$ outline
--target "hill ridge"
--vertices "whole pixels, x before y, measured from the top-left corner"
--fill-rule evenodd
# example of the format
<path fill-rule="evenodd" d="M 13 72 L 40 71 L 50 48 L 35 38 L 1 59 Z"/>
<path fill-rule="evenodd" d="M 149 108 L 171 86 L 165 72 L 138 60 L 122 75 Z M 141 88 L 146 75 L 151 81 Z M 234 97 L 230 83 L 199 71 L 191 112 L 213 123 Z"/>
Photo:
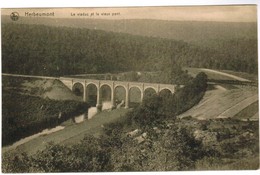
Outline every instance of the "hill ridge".
<path fill-rule="evenodd" d="M 78 28 L 85 28 L 97 30 L 97 29 L 106 31 L 110 31 L 118 33 L 126 33 L 136 35 L 147 36 L 151 36 L 185 41 L 198 43 L 198 41 L 210 39 L 223 38 L 244 38 L 242 37 L 257 38 L 257 23 L 251 22 L 226 22 L 204 21 L 187 21 L 169 20 L 147 19 L 104 19 L 62 18 L 37 18 L 21 17 L 19 22 L 18 20 L 14 23 L 36 24 L 42 24 L 50 26 L 63 26 Z M 2 23 L 12 22 L 9 17 L 2 15 Z"/>

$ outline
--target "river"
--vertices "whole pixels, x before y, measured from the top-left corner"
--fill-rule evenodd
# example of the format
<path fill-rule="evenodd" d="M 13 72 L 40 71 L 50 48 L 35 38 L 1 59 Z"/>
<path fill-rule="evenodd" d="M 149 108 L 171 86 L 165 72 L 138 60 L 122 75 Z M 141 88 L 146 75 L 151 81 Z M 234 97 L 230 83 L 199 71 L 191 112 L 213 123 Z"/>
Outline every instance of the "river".
<path fill-rule="evenodd" d="M 64 126 L 56 126 L 55 128 L 47 129 L 45 129 L 42 131 L 33 135 L 26 137 L 14 143 L 10 146 L 5 147 L 1 150 L 4 152 L 14 149 L 18 146 L 30 141 L 40 136 L 42 136 L 50 134 L 64 129 L 66 127 Z M 75 123 L 80 123 L 84 121 L 84 120 L 88 120 L 94 117 L 98 112 L 97 107 L 90 107 L 87 112 L 78 116 L 75 116 Z M 102 111 L 105 110 L 110 110 L 112 106 L 110 101 L 106 101 L 102 103 Z"/>

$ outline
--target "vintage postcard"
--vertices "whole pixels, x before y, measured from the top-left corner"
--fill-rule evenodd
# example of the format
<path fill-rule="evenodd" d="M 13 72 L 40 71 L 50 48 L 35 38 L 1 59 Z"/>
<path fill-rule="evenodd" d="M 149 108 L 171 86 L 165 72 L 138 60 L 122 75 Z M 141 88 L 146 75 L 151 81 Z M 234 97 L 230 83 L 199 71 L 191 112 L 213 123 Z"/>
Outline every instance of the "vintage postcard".
<path fill-rule="evenodd" d="M 259 170 L 259 116 L 258 83 L 257 5 L 238 5 L 127 7 L 71 8 L 1 8 L 2 69 L 2 173 L 90 172 L 135 172 L 223 170 Z"/>

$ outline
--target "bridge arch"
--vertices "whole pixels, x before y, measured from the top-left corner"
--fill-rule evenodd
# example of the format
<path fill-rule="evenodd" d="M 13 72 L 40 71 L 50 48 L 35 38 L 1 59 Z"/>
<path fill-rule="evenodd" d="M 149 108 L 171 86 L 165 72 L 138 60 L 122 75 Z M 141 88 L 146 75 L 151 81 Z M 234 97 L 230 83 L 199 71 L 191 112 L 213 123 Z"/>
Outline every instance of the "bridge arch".
<path fill-rule="evenodd" d="M 136 88 L 140 90 L 140 92 L 142 92 L 142 88 L 140 86 L 136 85 L 129 85 L 129 90 L 132 88 Z"/>
<path fill-rule="evenodd" d="M 72 86 L 72 92 L 77 96 L 81 96 L 83 100 L 84 97 L 84 94 L 85 88 L 83 83 L 79 82 L 74 82 Z"/>
<path fill-rule="evenodd" d="M 109 109 L 113 106 L 113 102 L 111 102 L 112 97 L 111 97 L 113 93 L 112 91 L 114 90 L 109 86 L 110 85 L 104 84 L 100 86 L 100 97 L 99 95 L 100 101 L 99 99 L 101 106 L 102 104 L 102 109 Z"/>
<path fill-rule="evenodd" d="M 87 102 L 92 106 L 96 106 L 97 102 L 97 98 L 98 88 L 96 84 L 92 83 L 88 83 L 86 87 L 86 102 Z"/>
<path fill-rule="evenodd" d="M 122 85 L 116 85 L 114 89 L 114 94 L 115 106 L 118 107 L 125 107 L 126 99 L 127 91 L 126 87 L 125 87 Z"/>
<path fill-rule="evenodd" d="M 146 98 L 152 96 L 153 94 L 157 94 L 156 89 L 152 87 L 147 87 L 146 89 L 145 87 L 144 94 L 144 98 Z"/>
<path fill-rule="evenodd" d="M 160 90 L 159 95 L 159 96 L 164 97 L 170 97 L 172 95 L 172 91 L 168 88 L 164 88 Z"/>
<path fill-rule="evenodd" d="M 98 84 L 94 82 L 88 82 L 87 84 L 86 82 L 86 87 L 90 85 L 95 85 L 96 87 L 97 88 L 98 88 Z"/>
<path fill-rule="evenodd" d="M 136 86 L 132 86 L 129 90 L 129 104 L 131 107 L 134 106 L 139 105 L 137 104 L 141 103 L 143 95 L 142 97 L 142 93 L 143 93 L 140 87 Z"/>
<path fill-rule="evenodd" d="M 169 91 L 173 94 L 174 93 L 172 89 L 165 87 L 166 88 L 161 88 L 159 92 L 164 91 Z"/>
<path fill-rule="evenodd" d="M 167 90 L 170 91 L 173 95 L 174 91 L 174 90 L 170 88 L 166 87 L 163 88 L 162 89 L 161 87 L 160 92 L 164 90 Z"/>
<path fill-rule="evenodd" d="M 123 87 L 126 91 L 127 89 L 127 87 L 125 85 L 121 84 L 116 84 L 114 88 L 115 89 L 118 87 Z"/>
<path fill-rule="evenodd" d="M 155 92 L 156 94 L 158 90 L 158 89 L 152 86 L 146 86 L 144 89 L 145 92 L 148 88 L 149 91 L 149 89 L 153 89 Z"/>
<path fill-rule="evenodd" d="M 113 88 L 111 84 L 107 83 L 101 83 L 100 85 L 100 89 L 102 86 L 106 86 L 110 87 L 111 90 L 113 90 Z"/>

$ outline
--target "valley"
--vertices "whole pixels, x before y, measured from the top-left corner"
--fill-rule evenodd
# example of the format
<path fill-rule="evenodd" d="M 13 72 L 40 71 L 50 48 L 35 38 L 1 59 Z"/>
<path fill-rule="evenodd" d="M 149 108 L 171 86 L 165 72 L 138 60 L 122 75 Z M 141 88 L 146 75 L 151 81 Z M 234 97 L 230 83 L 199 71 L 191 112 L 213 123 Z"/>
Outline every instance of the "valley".
<path fill-rule="evenodd" d="M 257 25 L 256 18 L 257 11 L 254 5 L 228 6 L 166 7 L 118 8 L 114 11 L 104 7 L 99 19 L 85 15 L 94 14 L 95 8 L 27 9 L 4 9 L 1 17 L 2 51 L 2 173 L 41 173 L 112 172 L 185 171 L 218 170 L 259 170 L 259 110 Z M 50 14 L 56 15 L 41 17 L 30 17 L 25 14 Z M 183 17 L 173 18 L 178 13 Z M 134 14 L 127 13 L 133 10 L 138 13 Z M 212 14 L 222 14 L 214 17 Z M 150 14 L 149 18 L 143 18 Z"/>

